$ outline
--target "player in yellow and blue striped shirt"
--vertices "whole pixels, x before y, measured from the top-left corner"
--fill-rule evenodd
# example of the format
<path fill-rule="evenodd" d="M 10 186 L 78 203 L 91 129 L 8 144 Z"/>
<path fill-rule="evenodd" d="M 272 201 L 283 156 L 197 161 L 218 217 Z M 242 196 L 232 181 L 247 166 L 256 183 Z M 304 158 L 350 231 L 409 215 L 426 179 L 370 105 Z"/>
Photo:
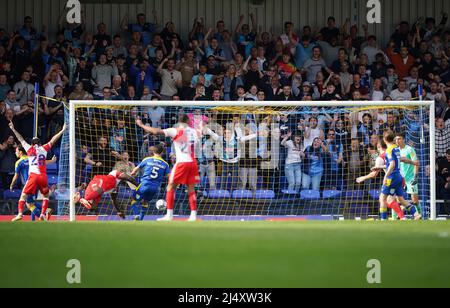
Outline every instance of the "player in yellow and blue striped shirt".
<path fill-rule="evenodd" d="M 154 156 L 146 158 L 134 169 L 131 175 L 134 176 L 141 170 L 143 171 L 140 184 L 135 193 L 132 204 L 133 211 L 136 216 L 134 220 L 144 220 L 145 212 L 142 202 L 150 202 L 156 195 L 159 191 L 162 183 L 165 178 L 170 172 L 170 168 L 168 163 L 161 158 L 165 150 L 162 145 L 158 145 L 153 148 Z M 138 215 L 138 206 L 140 206 L 140 210 Z"/>
<path fill-rule="evenodd" d="M 386 163 L 386 173 L 383 182 L 380 198 L 380 214 L 382 220 L 387 220 L 387 208 L 393 208 L 394 202 L 388 205 L 388 196 L 396 196 L 401 205 L 410 210 L 411 204 L 405 200 L 406 194 L 403 188 L 404 179 L 403 178 L 400 171 L 400 167 L 401 157 L 400 150 L 395 143 L 395 134 L 391 131 L 386 131 L 383 136 L 383 141 L 386 143 L 387 147 L 385 159 Z M 403 216 L 401 219 L 405 219 Z"/>

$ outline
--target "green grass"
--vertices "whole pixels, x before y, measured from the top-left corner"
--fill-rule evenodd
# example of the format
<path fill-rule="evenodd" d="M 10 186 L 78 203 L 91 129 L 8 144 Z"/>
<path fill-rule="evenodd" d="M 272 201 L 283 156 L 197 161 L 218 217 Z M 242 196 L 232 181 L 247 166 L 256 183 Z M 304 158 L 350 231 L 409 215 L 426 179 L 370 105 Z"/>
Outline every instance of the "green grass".
<path fill-rule="evenodd" d="M 192 224 L 177 222 L 168 224 L 146 223 L 104 223 L 16 223 L 0 223 L 0 287 L 71 287 L 66 281 L 66 262 L 70 259 L 80 259 L 82 270 L 82 287 L 245 287 L 370 287 L 366 280 L 368 259 L 378 259 L 381 263 L 381 287 L 450 287 L 450 222 L 401 222 L 395 223 L 365 222 L 203 222 Z"/>

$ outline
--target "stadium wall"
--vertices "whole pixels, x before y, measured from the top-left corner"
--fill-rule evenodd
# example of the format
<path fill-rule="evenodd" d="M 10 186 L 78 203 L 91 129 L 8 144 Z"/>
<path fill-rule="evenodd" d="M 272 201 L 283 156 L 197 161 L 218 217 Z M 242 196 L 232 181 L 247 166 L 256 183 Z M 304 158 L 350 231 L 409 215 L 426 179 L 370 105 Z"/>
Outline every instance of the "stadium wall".
<path fill-rule="evenodd" d="M 283 29 L 283 21 L 294 21 L 297 30 L 307 24 L 313 27 L 321 27 L 325 25 L 328 16 L 335 16 L 338 24 L 341 25 L 347 17 L 360 26 L 366 22 L 367 8 L 367 0 L 220 0 L 116 0 L 112 1 L 92 0 L 81 0 L 86 16 L 88 30 L 94 31 L 97 24 L 101 21 L 105 22 L 108 28 L 108 33 L 114 34 L 119 31 L 120 21 L 125 14 L 129 14 L 131 23 L 138 12 L 145 12 L 149 17 L 154 8 L 158 11 L 162 25 L 171 20 L 175 23 L 178 32 L 185 38 L 191 28 L 195 16 L 204 17 L 208 27 L 214 26 L 216 21 L 223 19 L 230 30 L 235 27 L 241 14 L 247 15 L 253 11 L 257 14 L 259 22 L 265 31 L 273 27 L 275 33 L 280 33 Z M 379 0 L 382 4 L 382 24 L 369 26 L 370 33 L 377 35 L 383 44 L 387 43 L 390 35 L 398 22 L 402 20 L 413 22 L 420 16 L 433 16 L 439 19 L 441 11 L 450 12 L 450 0 Z M 39 29 L 43 25 L 47 26 L 50 36 L 54 36 L 58 19 L 66 4 L 67 0 L 0 0 L 0 28 L 13 29 L 23 23 L 23 17 L 29 15 L 33 17 L 35 26 Z M 255 5 L 251 3 L 264 3 L 261 5 Z M 118 4 L 120 3 L 134 3 L 132 4 Z"/>

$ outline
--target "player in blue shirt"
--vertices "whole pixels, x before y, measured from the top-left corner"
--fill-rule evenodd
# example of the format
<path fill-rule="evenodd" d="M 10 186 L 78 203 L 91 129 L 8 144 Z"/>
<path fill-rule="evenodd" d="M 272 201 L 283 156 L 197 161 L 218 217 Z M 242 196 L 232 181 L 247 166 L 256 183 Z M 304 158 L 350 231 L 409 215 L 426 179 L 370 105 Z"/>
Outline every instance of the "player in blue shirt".
<path fill-rule="evenodd" d="M 387 220 L 387 208 L 392 208 L 392 204 L 388 204 L 388 196 L 396 196 L 401 205 L 408 209 L 412 206 L 408 201 L 405 200 L 406 193 L 403 188 L 404 179 L 403 178 L 400 171 L 400 167 L 401 157 L 400 150 L 395 143 L 395 134 L 391 131 L 386 131 L 383 136 L 383 140 L 387 146 L 385 161 L 386 159 L 386 172 L 383 183 L 380 199 L 380 204 L 381 220 Z"/>
<path fill-rule="evenodd" d="M 10 186 L 10 190 L 13 190 L 16 183 L 19 179 L 23 186 L 27 182 L 29 174 L 29 168 L 28 157 L 26 154 L 25 150 L 22 148 L 18 147 L 16 150 L 16 156 L 20 159 L 16 162 L 15 167 L 15 174 L 13 178 Z"/>
<path fill-rule="evenodd" d="M 162 183 L 165 178 L 170 172 L 170 168 L 168 163 L 161 158 L 165 150 L 162 145 L 156 145 L 153 149 L 154 156 L 146 158 L 132 171 L 131 175 L 134 176 L 142 169 L 142 175 L 140 184 L 135 193 L 133 198 L 132 207 L 135 214 L 136 215 L 135 220 L 143 221 L 146 211 L 142 205 L 142 201 L 150 202 L 159 191 Z M 140 205 L 140 212 L 138 216 L 137 209 Z"/>

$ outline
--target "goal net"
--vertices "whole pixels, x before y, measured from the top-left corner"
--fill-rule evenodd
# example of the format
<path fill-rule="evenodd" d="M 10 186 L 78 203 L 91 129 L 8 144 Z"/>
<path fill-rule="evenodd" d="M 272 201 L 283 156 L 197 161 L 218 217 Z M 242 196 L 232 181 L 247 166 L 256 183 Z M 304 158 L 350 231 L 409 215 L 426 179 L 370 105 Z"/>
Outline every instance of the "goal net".
<path fill-rule="evenodd" d="M 199 142 L 194 149 L 199 168 L 200 182 L 196 188 L 200 219 L 208 220 L 344 219 L 358 219 L 377 218 L 379 214 L 379 197 L 384 175 L 384 170 L 370 178 L 362 178 L 370 173 L 381 153 L 378 145 L 383 138 L 383 133 L 389 130 L 395 133 L 401 152 L 410 162 L 399 164 L 406 181 L 407 199 L 414 201 L 424 218 L 433 218 L 435 214 L 434 179 L 434 147 L 433 143 L 434 121 L 433 102 L 184 102 L 164 102 L 160 101 L 138 102 L 106 102 L 72 101 L 66 111 L 66 121 L 70 128 L 63 136 L 57 194 L 59 217 L 74 219 L 118 219 L 109 195 L 103 195 L 97 209 L 89 211 L 71 201 L 76 191 L 82 192 L 95 175 L 106 175 L 114 170 L 129 174 L 144 158 L 152 156 L 155 145 L 162 144 L 166 148 L 163 158 L 171 167 L 176 159 L 170 139 L 145 133 L 136 123 L 136 119 L 141 119 L 145 125 L 164 129 L 176 126 L 178 115 L 187 114 L 190 119 L 189 125 L 197 131 Z M 118 186 L 117 204 L 132 219 L 138 210 L 133 206 L 134 189 L 125 183 Z M 190 214 L 188 197 L 185 186 L 176 190 L 175 215 L 181 218 Z M 161 185 L 159 192 L 147 205 L 146 219 L 154 219 L 164 214 L 155 207 L 157 200 L 165 200 L 166 178 Z"/>

